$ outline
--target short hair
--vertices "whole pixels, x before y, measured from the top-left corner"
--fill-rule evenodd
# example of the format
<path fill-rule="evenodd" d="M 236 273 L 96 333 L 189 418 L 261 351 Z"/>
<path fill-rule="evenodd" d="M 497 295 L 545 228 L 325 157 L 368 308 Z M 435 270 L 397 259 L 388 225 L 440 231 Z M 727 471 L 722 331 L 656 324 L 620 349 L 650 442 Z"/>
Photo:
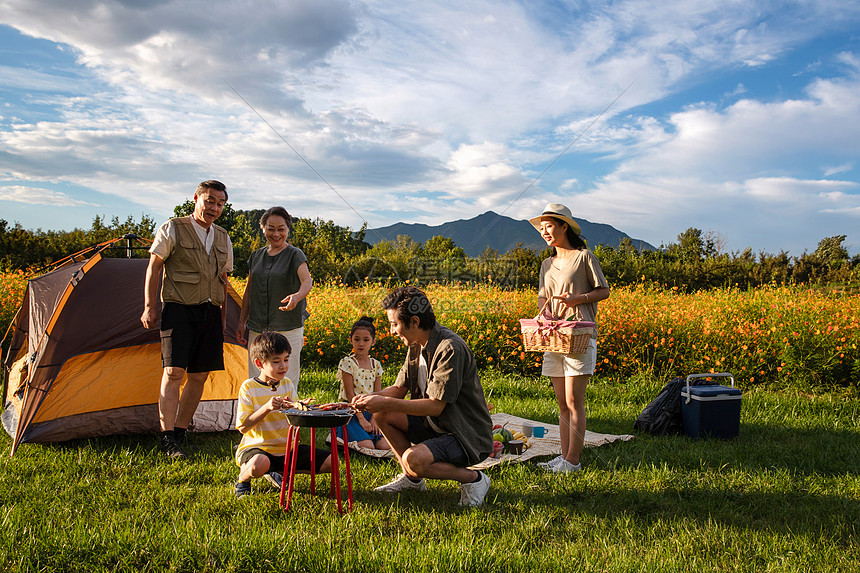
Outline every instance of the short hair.
<path fill-rule="evenodd" d="M 264 362 L 271 360 L 275 356 L 285 353 L 291 354 L 291 346 L 288 340 L 284 335 L 277 332 L 263 332 L 254 339 L 251 344 L 249 350 L 252 359 Z"/>
<path fill-rule="evenodd" d="M 198 186 L 195 192 L 195 195 L 198 195 L 202 192 L 211 190 L 215 190 L 223 192 L 225 196 L 225 200 L 228 200 L 228 194 L 226 186 L 221 182 L 213 179 L 201 182 Z"/>
<path fill-rule="evenodd" d="M 261 227 L 264 227 L 271 216 L 280 216 L 285 220 L 289 231 L 292 231 L 292 218 L 285 208 L 280 206 L 276 206 L 268 209 L 262 214 L 259 221 Z"/>
<path fill-rule="evenodd" d="M 353 324 L 350 331 L 350 338 L 356 330 L 361 329 L 365 329 L 369 330 L 370 334 L 374 339 L 376 336 L 376 330 L 373 317 L 363 316 Z"/>
<path fill-rule="evenodd" d="M 417 316 L 419 320 L 419 328 L 423 330 L 431 330 L 437 321 L 429 300 L 424 292 L 413 286 L 405 286 L 396 289 L 387 295 L 381 303 L 384 310 L 395 310 L 398 320 L 403 323 L 408 323 L 412 316 Z"/>

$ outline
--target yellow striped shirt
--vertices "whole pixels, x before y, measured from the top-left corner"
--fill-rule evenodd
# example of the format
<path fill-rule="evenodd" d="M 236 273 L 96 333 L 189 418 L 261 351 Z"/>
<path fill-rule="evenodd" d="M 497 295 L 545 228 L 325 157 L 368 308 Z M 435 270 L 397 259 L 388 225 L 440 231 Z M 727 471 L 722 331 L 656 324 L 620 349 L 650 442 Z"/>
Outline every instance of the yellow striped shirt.
<path fill-rule="evenodd" d="M 243 435 L 236 453 L 236 463 L 241 465 L 239 461 L 243 451 L 252 448 L 259 448 L 273 455 L 284 455 L 285 451 L 289 424 L 285 415 L 278 412 L 270 412 L 262 421 Z M 249 416 L 261 408 L 274 396 L 279 396 L 292 401 L 298 400 L 296 386 L 288 379 L 281 380 L 273 393 L 272 388 L 252 378 L 243 383 L 238 394 L 237 426 L 242 425 Z"/>

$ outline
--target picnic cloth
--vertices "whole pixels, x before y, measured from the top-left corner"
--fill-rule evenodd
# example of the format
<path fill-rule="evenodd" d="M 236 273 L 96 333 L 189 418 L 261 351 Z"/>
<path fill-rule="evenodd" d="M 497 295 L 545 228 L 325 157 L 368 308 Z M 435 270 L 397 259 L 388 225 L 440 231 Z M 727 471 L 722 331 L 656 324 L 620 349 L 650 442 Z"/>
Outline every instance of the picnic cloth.
<path fill-rule="evenodd" d="M 505 463 L 516 463 L 525 461 L 535 457 L 561 454 L 561 447 L 559 426 L 530 420 L 504 413 L 493 413 L 491 417 L 494 425 L 499 424 L 512 431 L 521 430 L 523 423 L 528 423 L 534 426 L 544 426 L 547 431 L 543 438 L 530 437 L 529 441 L 531 446 L 523 451 L 520 455 L 506 453 L 498 458 L 489 458 L 469 468 L 479 470 Z M 586 430 L 584 447 L 597 447 L 618 441 L 629 441 L 635 437 L 631 435 L 601 434 Z M 391 450 L 379 450 L 359 447 L 355 441 L 351 441 L 348 445 L 350 449 L 368 456 L 378 458 L 393 458 L 395 453 Z M 342 445 L 342 440 L 338 437 L 338 443 Z"/>
<path fill-rule="evenodd" d="M 504 463 L 518 463 L 537 457 L 552 455 L 559 455 L 561 451 L 561 446 L 559 426 L 531 420 L 504 413 L 498 413 L 490 415 L 494 424 L 499 424 L 512 431 L 520 430 L 523 423 L 528 423 L 534 426 L 542 426 L 546 428 L 546 433 L 543 438 L 532 437 L 527 439 L 531 445 L 520 455 L 505 453 L 499 458 L 490 458 L 470 467 L 470 469 L 481 470 Z M 629 441 L 635 437 L 631 435 L 600 434 L 586 430 L 584 442 L 584 447 L 597 447 L 618 441 Z"/>

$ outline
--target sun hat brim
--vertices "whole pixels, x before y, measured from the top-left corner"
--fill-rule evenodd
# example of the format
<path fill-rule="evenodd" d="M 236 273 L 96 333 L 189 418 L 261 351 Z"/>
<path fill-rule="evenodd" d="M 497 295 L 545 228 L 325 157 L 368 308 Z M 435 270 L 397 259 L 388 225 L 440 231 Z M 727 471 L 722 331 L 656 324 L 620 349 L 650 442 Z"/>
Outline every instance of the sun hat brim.
<path fill-rule="evenodd" d="M 529 219 L 529 221 L 536 230 L 540 231 L 540 222 L 545 218 L 554 218 L 566 222 L 574 231 L 577 235 L 581 235 L 581 229 L 579 225 L 572 217 L 568 208 L 560 204 L 548 204 L 541 215 Z"/>

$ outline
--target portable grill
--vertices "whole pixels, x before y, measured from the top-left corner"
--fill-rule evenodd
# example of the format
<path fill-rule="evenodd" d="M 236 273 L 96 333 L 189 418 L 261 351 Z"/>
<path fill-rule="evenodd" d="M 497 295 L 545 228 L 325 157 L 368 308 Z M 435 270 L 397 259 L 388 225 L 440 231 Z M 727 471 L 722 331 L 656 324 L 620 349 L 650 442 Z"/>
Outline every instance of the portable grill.
<path fill-rule="evenodd" d="M 316 428 L 331 428 L 331 477 L 330 496 L 336 498 L 339 513 L 344 514 L 341 491 L 340 466 L 336 428 L 343 427 L 343 445 L 348 502 L 346 512 L 353 508 L 353 496 L 347 432 L 346 425 L 355 412 L 352 407 L 330 408 L 300 404 L 302 409 L 294 407 L 282 410 L 290 424 L 287 437 L 284 471 L 285 478 L 281 482 L 280 506 L 284 512 L 289 510 L 293 494 L 300 432 L 302 428 L 310 428 L 311 456 L 311 494 L 315 494 L 316 460 Z"/>

